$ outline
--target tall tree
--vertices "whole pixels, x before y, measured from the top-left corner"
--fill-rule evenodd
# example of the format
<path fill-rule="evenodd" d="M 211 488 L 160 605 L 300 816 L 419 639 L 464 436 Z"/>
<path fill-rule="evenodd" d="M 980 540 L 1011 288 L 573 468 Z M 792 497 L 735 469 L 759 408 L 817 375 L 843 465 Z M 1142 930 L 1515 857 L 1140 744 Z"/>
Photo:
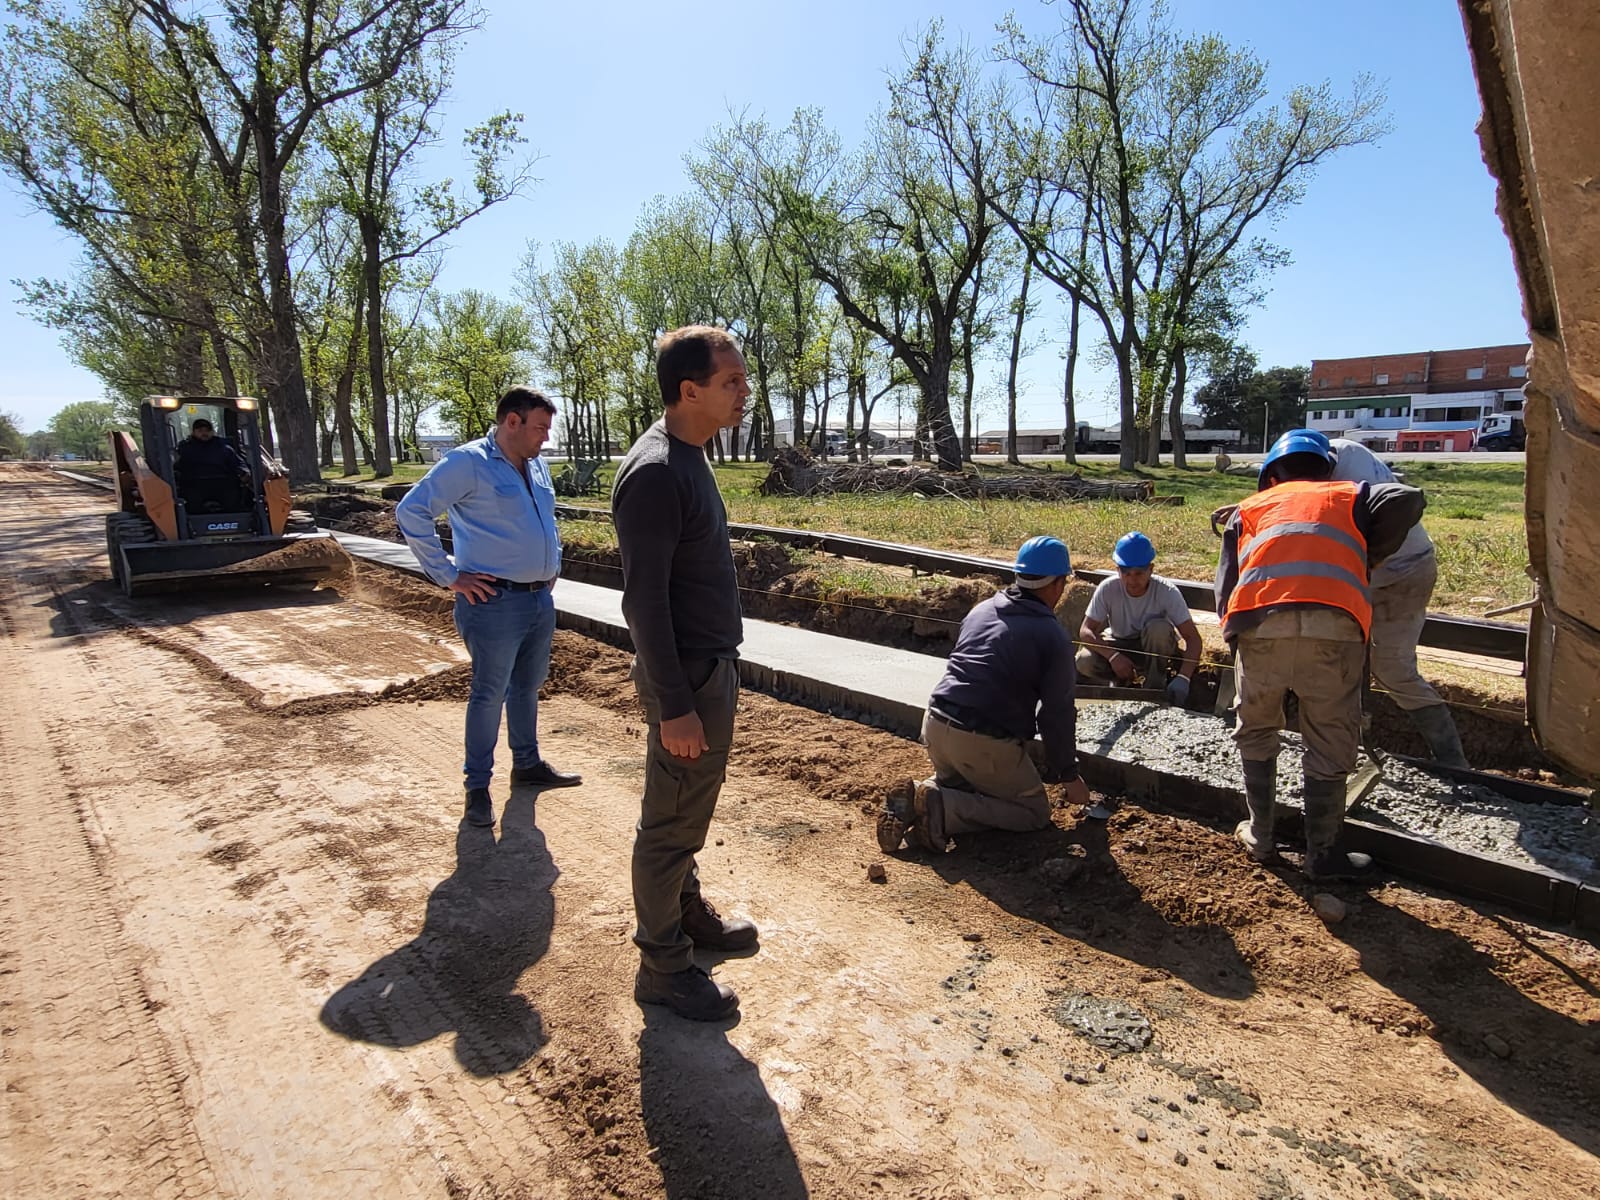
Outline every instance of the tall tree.
<path fill-rule="evenodd" d="M 114 404 L 101 401 L 83 401 L 67 405 L 52 416 L 49 427 L 63 451 L 102 462 L 107 454 L 107 433 L 117 425 Z"/>
<path fill-rule="evenodd" d="M 460 195 L 448 180 L 419 187 L 415 178 L 417 156 L 439 144 L 438 109 L 451 84 L 453 41 L 478 23 L 477 13 L 467 13 L 453 26 L 417 46 L 396 74 L 325 114 L 323 136 L 339 181 L 338 201 L 356 220 L 360 235 L 367 366 L 374 441 L 374 474 L 380 477 L 392 474 L 384 334 L 387 297 L 399 265 L 434 248 L 476 216 L 518 193 L 531 179 L 532 161 L 509 162 L 522 138 L 519 128 L 522 115 L 502 112 L 466 132 L 463 141 L 473 160 L 472 192 Z M 387 49 L 381 43 L 367 52 L 382 56 Z"/>
<path fill-rule="evenodd" d="M 449 295 L 431 297 L 425 357 L 442 418 L 459 441 L 482 437 L 493 422 L 496 406 L 505 389 L 528 378 L 534 340 L 528 315 L 520 305 L 509 304 L 481 291 L 470 289 Z"/>
<path fill-rule="evenodd" d="M 1230 344 L 1214 353 L 1208 366 L 1209 379 L 1194 393 L 1194 400 L 1208 427 L 1239 429 L 1245 446 L 1263 445 L 1269 432 L 1279 432 L 1299 426 L 1303 421 L 1302 407 L 1309 381 L 1309 368 L 1304 366 L 1259 368 L 1255 354 L 1245 347 Z"/>
<path fill-rule="evenodd" d="M 1234 50 L 1215 37 L 1181 38 L 1172 32 L 1163 4 L 1131 0 L 1061 0 L 1061 28 L 1045 41 L 1032 41 L 1013 20 L 1005 23 L 1002 55 L 1023 73 L 1030 103 L 1017 111 L 1015 132 L 1024 167 L 1017 187 L 999 196 L 997 206 L 1028 249 L 1038 270 L 1098 319 L 1118 373 L 1125 469 L 1152 451 L 1173 372 L 1201 334 L 1196 301 L 1208 286 L 1258 288 L 1258 275 L 1283 261 L 1279 251 L 1246 235 L 1300 199 L 1314 167 L 1337 150 L 1375 140 L 1385 131 L 1382 91 L 1366 76 L 1357 77 L 1347 99 L 1336 99 L 1329 84 L 1293 89 L 1280 105 L 1266 106 L 1265 65 L 1248 50 Z M 1236 311 L 1247 299 L 1234 293 L 1222 308 Z M 1040 218 L 1028 219 L 1036 201 Z"/>
<path fill-rule="evenodd" d="M 319 116 L 335 106 L 372 91 L 394 78 L 430 39 L 452 37 L 477 23 L 477 10 L 469 0 L 221 0 L 213 14 L 196 12 L 174 0 L 131 0 L 132 12 L 154 32 L 166 67 L 182 82 L 185 111 L 206 147 L 206 164 L 249 220 L 237 230 L 250 255 L 259 252 L 267 296 L 268 324 L 258 332 L 258 372 L 273 412 L 293 481 L 313 482 L 319 477 L 316 432 L 309 406 L 293 295 L 288 217 L 297 164 Z"/>
<path fill-rule="evenodd" d="M 0 457 L 21 458 L 27 449 L 27 439 L 22 430 L 20 419 L 12 412 L 0 411 Z"/>
<path fill-rule="evenodd" d="M 927 429 L 941 467 L 958 470 L 963 460 L 950 409 L 950 375 L 958 350 L 956 331 L 972 277 L 987 254 L 997 223 L 988 198 L 1003 159 L 988 116 L 991 97 L 970 50 L 944 47 L 936 25 L 914 46 L 907 69 L 891 85 L 892 108 L 875 119 L 862 152 L 847 156 L 814 111 L 800 111 L 786 130 L 775 133 L 759 122 L 739 121 L 734 131 L 739 156 L 733 160 L 764 222 L 764 234 L 789 244 L 814 278 L 826 285 L 845 315 L 882 339 L 919 387 L 919 425 Z M 949 149 L 958 143 L 973 171 L 963 175 Z"/>

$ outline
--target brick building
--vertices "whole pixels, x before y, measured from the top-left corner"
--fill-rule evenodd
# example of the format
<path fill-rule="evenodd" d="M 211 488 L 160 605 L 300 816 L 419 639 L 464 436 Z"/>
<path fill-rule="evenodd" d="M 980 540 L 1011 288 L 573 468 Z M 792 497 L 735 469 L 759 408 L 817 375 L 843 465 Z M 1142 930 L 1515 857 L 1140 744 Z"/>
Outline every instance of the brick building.
<path fill-rule="evenodd" d="M 1376 452 L 1470 450 L 1484 417 L 1499 412 L 1521 413 L 1528 343 L 1488 347 L 1312 361 L 1305 424 L 1330 436 L 1360 441 Z"/>

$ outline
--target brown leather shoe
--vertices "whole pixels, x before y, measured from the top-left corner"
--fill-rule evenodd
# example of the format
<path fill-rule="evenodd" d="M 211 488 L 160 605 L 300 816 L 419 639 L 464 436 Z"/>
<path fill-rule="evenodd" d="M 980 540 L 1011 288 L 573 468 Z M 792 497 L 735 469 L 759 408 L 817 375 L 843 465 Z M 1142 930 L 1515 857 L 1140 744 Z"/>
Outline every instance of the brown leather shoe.
<path fill-rule="evenodd" d="M 758 931 L 752 922 L 742 919 L 724 920 L 702 896 L 697 893 L 682 898 L 682 928 L 700 950 L 740 951 L 755 947 L 759 939 Z"/>
<path fill-rule="evenodd" d="M 739 1008 L 739 996 L 729 987 L 715 982 L 697 965 L 675 973 L 659 972 L 641 964 L 636 977 L 635 999 L 638 1004 L 663 1004 L 679 1016 L 698 1021 L 718 1021 L 733 1015 Z"/>

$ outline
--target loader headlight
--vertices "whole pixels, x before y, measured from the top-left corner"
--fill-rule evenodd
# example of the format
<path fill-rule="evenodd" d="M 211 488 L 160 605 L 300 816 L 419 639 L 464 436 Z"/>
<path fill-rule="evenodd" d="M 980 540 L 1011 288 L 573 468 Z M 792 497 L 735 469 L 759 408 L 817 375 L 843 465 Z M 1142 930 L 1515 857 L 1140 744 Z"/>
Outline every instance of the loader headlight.
<path fill-rule="evenodd" d="M 151 402 L 154 407 L 169 410 L 174 410 L 180 407 L 181 402 L 178 397 L 168 396 L 160 396 L 152 398 Z"/>
<path fill-rule="evenodd" d="M 235 403 L 237 408 L 241 410 L 255 410 L 257 407 L 257 403 L 253 398 L 242 397 L 236 399 Z"/>

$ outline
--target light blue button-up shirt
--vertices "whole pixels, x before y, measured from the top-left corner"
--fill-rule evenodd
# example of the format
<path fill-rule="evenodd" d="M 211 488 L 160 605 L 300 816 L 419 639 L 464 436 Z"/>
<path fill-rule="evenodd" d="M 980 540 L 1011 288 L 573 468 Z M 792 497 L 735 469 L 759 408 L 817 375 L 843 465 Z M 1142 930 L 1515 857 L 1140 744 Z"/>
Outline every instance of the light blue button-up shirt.
<path fill-rule="evenodd" d="M 492 428 L 487 436 L 452 449 L 403 497 L 396 510 L 397 525 L 428 576 L 443 586 L 450 587 L 462 572 L 479 573 L 518 582 L 553 580 L 560 568 L 560 544 L 554 516 L 555 496 L 548 467 L 538 456 L 525 462 L 525 481 L 497 446 Z M 433 523 L 447 511 L 453 539 L 453 556 L 445 554 Z"/>

